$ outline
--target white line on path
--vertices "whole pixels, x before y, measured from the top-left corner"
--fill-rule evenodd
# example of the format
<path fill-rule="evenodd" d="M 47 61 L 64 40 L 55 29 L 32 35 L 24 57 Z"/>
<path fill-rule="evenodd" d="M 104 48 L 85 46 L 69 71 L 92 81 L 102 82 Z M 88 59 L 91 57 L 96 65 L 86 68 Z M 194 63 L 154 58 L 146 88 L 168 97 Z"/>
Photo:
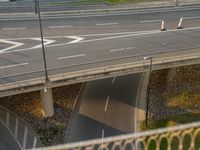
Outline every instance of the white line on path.
<path fill-rule="evenodd" d="M 113 49 L 109 51 L 111 52 L 115 52 L 127 50 L 135 49 L 137 47 L 127 47 L 129 48 L 125 48 Z"/>
<path fill-rule="evenodd" d="M 119 49 L 114 49 L 110 50 L 110 52 L 123 51 L 124 49 L 125 48 L 121 48 Z"/>
<path fill-rule="evenodd" d="M 71 25 L 68 25 L 64 26 L 49 26 L 48 28 L 52 29 L 57 28 L 70 28 L 74 26 Z"/>
<path fill-rule="evenodd" d="M 104 138 L 104 128 L 102 131 L 102 139 Z M 102 143 L 102 150 L 104 149 L 104 144 L 102 140 Z"/>
<path fill-rule="evenodd" d="M 85 38 L 77 36 L 66 36 L 66 38 L 70 38 L 75 39 L 67 44 L 77 43 L 85 39 Z"/>
<path fill-rule="evenodd" d="M 112 25 L 116 25 L 120 23 L 99 23 L 101 24 L 96 24 L 96 26 L 101 26 Z"/>
<path fill-rule="evenodd" d="M 196 19 L 200 19 L 200 16 L 195 16 L 197 17 L 183 17 L 183 19 L 188 20 Z"/>
<path fill-rule="evenodd" d="M 139 22 L 141 23 L 147 23 L 160 22 L 162 20 L 160 19 L 156 20 L 145 20 Z"/>
<path fill-rule="evenodd" d="M 20 46 L 24 45 L 24 43 L 21 43 L 7 40 L 3 39 L 0 39 L 0 43 L 1 42 L 9 44 L 13 44 L 14 45 L 7 48 L 3 49 L 0 50 L 0 53 L 2 53 L 6 51 Z"/>
<path fill-rule="evenodd" d="M 109 37 L 103 38 L 95 39 L 80 41 L 78 42 L 81 43 L 92 42 L 97 41 L 113 39 L 129 37 L 144 35 L 155 34 L 159 34 L 163 33 L 162 31 L 158 30 L 148 30 L 150 31 L 146 31 L 130 32 L 113 33 L 103 34 L 98 34 L 84 35 L 86 36 L 103 35 L 118 35 L 116 36 Z M 46 47 L 53 47 L 62 46 L 70 44 L 70 43 L 66 42 L 68 43 L 63 43 L 47 45 Z M 22 49 L 10 51 L 2 52 L 5 53 L 10 53 L 17 52 L 21 51 L 32 50 L 32 48 L 28 48 L 26 49 Z M 181 32 L 184 31 L 200 29 L 200 27 L 191 27 L 189 28 L 183 28 L 181 31 Z M 170 31 L 170 29 L 165 32 L 165 33 L 168 32 L 180 32 L 180 30 L 178 29 L 171 29 Z M 27 39 L 25 38 L 9 38 L 7 39 L 5 40 L 12 40 Z M 66 36 L 53 36 L 51 37 L 47 37 L 49 38 L 53 38 L 64 37 Z M 128 35 L 123 35 L 125 33 Z M 78 35 L 81 36 L 85 36 L 83 35 Z M 45 38 L 47 38 L 46 36 Z M 131 34 L 128 34 L 129 33 Z"/>
<path fill-rule="evenodd" d="M 22 27 L 18 28 L 2 28 L 2 30 L 22 30 L 27 29 L 25 27 Z"/>
<path fill-rule="evenodd" d="M 106 113 L 108 105 L 109 101 L 109 97 L 108 95 L 106 102 L 106 104 L 104 110 Z"/>
<path fill-rule="evenodd" d="M 86 54 L 80 54 L 79 55 L 75 55 L 63 57 L 56 58 L 59 60 L 73 58 L 86 56 Z"/>
<path fill-rule="evenodd" d="M 0 66 L 0 69 L 11 68 L 11 67 L 24 66 L 30 64 L 28 63 L 20 63 L 22 64 L 17 64 L 5 66 Z"/>
<path fill-rule="evenodd" d="M 45 46 L 54 42 L 55 42 L 55 40 L 43 39 L 44 43 L 45 41 L 44 46 Z M 42 44 L 38 44 L 40 45 L 37 45 L 31 48 L 34 49 L 42 47 Z M 30 38 L 33 40 L 41 41 L 41 38 Z"/>
<path fill-rule="evenodd" d="M 113 85 L 116 79 L 116 77 L 114 77 L 112 81 L 112 83 Z"/>

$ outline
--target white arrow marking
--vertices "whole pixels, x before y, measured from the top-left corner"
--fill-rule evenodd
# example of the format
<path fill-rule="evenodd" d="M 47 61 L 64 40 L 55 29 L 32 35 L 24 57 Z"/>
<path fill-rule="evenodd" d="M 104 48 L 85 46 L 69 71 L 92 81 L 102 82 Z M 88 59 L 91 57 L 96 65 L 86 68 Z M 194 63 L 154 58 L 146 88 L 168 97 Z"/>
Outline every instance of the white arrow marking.
<path fill-rule="evenodd" d="M 11 49 L 13 49 L 20 46 L 24 45 L 24 43 L 15 42 L 13 41 L 9 41 L 4 39 L 0 39 L 0 43 L 1 42 L 9 44 L 13 44 L 14 45 L 7 48 L 0 50 L 0 53 L 7 51 Z"/>
<path fill-rule="evenodd" d="M 55 42 L 55 40 L 43 39 L 44 43 L 45 41 L 44 46 L 45 46 L 50 44 L 54 42 Z M 40 45 L 37 45 L 31 48 L 32 49 L 34 49 L 42 47 L 42 44 L 38 44 Z M 30 38 L 33 40 L 41 41 L 41 38 Z"/>
<path fill-rule="evenodd" d="M 77 36 L 66 36 L 66 38 L 69 38 L 76 39 L 72 41 L 67 44 L 77 43 L 85 39 L 85 38 Z"/>

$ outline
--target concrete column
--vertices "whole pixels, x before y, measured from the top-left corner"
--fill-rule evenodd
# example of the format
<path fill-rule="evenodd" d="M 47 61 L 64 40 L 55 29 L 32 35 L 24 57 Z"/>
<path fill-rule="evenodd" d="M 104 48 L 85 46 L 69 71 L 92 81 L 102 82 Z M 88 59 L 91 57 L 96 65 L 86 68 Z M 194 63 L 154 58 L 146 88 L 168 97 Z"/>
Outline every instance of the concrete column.
<path fill-rule="evenodd" d="M 53 100 L 52 93 L 52 89 L 47 89 L 47 91 L 41 90 L 40 93 L 42 103 L 42 107 L 44 112 L 45 117 L 52 117 L 54 114 Z"/>

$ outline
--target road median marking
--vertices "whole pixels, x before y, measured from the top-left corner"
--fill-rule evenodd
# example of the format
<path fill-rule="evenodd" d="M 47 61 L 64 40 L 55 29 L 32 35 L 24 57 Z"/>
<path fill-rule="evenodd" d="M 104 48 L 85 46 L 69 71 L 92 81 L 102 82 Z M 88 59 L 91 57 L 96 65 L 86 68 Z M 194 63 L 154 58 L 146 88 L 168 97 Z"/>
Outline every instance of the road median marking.
<path fill-rule="evenodd" d="M 8 47 L 4 49 L 2 49 L 1 48 L 0 53 L 2 53 L 11 49 L 13 49 L 20 46 L 24 45 L 24 43 L 17 42 L 11 41 L 4 39 L 0 39 L 0 42 L 9 44 L 13 44 L 13 46 Z"/>
<path fill-rule="evenodd" d="M 86 54 L 80 54 L 78 55 L 74 55 L 62 57 L 57 58 L 58 60 L 67 59 L 73 58 L 86 56 Z"/>
<path fill-rule="evenodd" d="M 46 39 L 44 37 L 43 41 L 45 42 L 44 45 L 45 46 L 55 42 L 55 40 L 52 40 Z M 31 49 L 35 49 L 43 47 L 42 46 L 42 44 L 38 44 L 40 45 L 37 45 L 33 47 L 31 47 Z M 41 38 L 30 38 L 33 40 L 41 41 Z"/>
<path fill-rule="evenodd" d="M 66 36 L 66 38 L 69 38 L 74 39 L 74 40 L 66 44 L 80 43 L 79 42 L 81 41 L 85 39 L 85 38 L 78 36 Z"/>

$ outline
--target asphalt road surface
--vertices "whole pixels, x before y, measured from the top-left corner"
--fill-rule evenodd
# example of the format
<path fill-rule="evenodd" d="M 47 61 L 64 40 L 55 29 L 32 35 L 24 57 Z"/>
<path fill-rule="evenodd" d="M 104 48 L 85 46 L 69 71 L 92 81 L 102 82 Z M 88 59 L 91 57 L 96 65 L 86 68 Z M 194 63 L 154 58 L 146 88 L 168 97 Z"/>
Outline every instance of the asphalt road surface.
<path fill-rule="evenodd" d="M 169 8 L 161 9 L 137 11 L 131 13 L 119 14 L 113 14 L 90 16 L 67 16 L 49 17 L 43 18 L 43 27 L 46 56 L 47 60 L 47 65 L 50 75 L 66 72 L 97 67 L 97 65 L 93 62 L 101 61 L 130 56 L 141 56 L 140 59 L 144 56 L 159 53 L 174 51 L 184 51 L 181 49 L 188 49 L 200 46 L 199 37 L 200 39 L 200 15 L 200 7 L 191 7 Z M 0 32 L 0 70 L 1 82 L 11 82 L 43 76 L 43 63 L 40 38 L 40 33 L 38 27 L 38 21 L 34 18 L 12 18 L 8 19 L 0 19 L 1 23 Z M 160 31 L 160 26 L 161 20 L 165 20 L 165 27 L 168 29 L 165 33 Z M 180 30 L 174 29 L 176 28 L 181 17 L 183 18 L 183 25 L 184 29 Z M 11 77 L 6 79 L 4 77 L 10 76 L 27 73 L 27 75 Z M 87 63 L 92 63 L 89 65 L 83 65 Z M 105 64 L 97 64 L 101 66 Z M 38 71 L 38 73 L 32 73 Z"/>
<path fill-rule="evenodd" d="M 9 133 L 9 132 L 5 126 L 0 122 L 0 149 L 3 150 L 21 150 L 21 149 L 17 143 L 14 139 Z"/>
<path fill-rule="evenodd" d="M 92 139 L 98 138 L 102 138 L 121 134 L 126 133 L 130 133 L 135 131 L 135 107 L 137 96 L 139 82 L 140 84 L 141 73 L 136 74 L 118 77 L 114 78 L 110 78 L 102 80 L 94 81 L 86 83 L 80 96 L 78 102 L 78 104 L 71 123 L 68 135 L 67 142 L 73 142 Z"/>

